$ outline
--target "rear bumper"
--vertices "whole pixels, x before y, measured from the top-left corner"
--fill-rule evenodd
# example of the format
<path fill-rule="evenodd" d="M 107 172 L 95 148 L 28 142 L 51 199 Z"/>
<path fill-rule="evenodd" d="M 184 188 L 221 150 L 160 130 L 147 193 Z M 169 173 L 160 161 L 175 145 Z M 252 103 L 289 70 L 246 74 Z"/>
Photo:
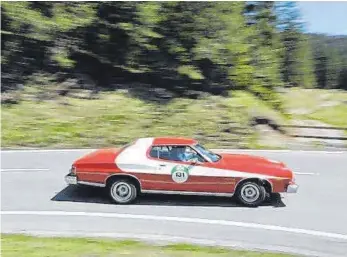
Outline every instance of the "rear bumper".
<path fill-rule="evenodd" d="M 289 184 L 286 190 L 286 193 L 297 193 L 299 186 L 296 184 Z"/>
<path fill-rule="evenodd" d="M 65 182 L 70 185 L 76 185 L 78 184 L 77 177 L 76 175 L 70 173 L 66 175 L 65 178 Z"/>

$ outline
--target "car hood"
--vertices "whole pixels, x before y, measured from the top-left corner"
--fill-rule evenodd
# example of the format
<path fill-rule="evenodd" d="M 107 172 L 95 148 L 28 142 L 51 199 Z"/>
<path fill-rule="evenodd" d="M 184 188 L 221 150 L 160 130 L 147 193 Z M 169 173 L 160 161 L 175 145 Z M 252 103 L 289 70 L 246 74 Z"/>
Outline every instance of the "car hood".
<path fill-rule="evenodd" d="M 221 168 L 230 170 L 235 171 L 239 171 L 264 175 L 278 177 L 290 178 L 291 180 L 293 177 L 293 173 L 284 163 L 274 160 L 269 159 L 264 157 L 250 155 L 244 154 L 220 154 L 222 158 L 218 163 Z"/>

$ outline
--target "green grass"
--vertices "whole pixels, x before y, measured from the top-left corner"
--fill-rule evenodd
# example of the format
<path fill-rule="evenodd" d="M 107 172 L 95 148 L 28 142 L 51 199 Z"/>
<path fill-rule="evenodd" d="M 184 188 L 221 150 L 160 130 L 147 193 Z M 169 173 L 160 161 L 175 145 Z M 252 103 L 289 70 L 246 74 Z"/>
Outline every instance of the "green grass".
<path fill-rule="evenodd" d="M 209 96 L 202 99 L 194 100 L 183 98 L 173 100 L 167 104 L 156 104 L 129 97 L 124 93 L 102 93 L 99 99 L 86 100 L 68 97 L 47 101 L 24 100 L 17 104 L 10 106 L 2 105 L 2 147 L 94 147 L 122 145 L 139 137 L 156 136 L 175 136 L 196 137 L 200 134 L 204 143 L 204 136 L 221 134 L 221 120 L 233 121 L 240 127 L 248 127 L 249 114 L 248 109 L 239 107 L 245 101 L 251 102 L 250 95 L 241 94 L 231 98 L 226 98 L 214 96 Z M 232 132 L 222 135 L 224 138 L 247 144 L 253 141 L 252 135 L 243 138 Z M 206 146 L 218 146 L 218 140 L 205 140 Z M 270 110 L 265 106 L 262 110 Z"/>
<path fill-rule="evenodd" d="M 242 91 L 231 92 L 231 97 L 207 96 L 196 100 L 184 98 L 175 99 L 166 104 L 158 104 L 138 99 L 121 92 L 115 92 L 101 93 L 98 99 L 85 100 L 73 97 L 57 97 L 52 100 L 39 101 L 35 100 L 39 92 L 49 94 L 54 94 L 54 89 L 39 88 L 33 86 L 25 88 L 24 92 L 16 92 L 22 100 L 19 104 L 9 105 L 2 105 L 2 129 L 1 140 L 3 148 L 39 147 L 44 148 L 108 147 L 123 145 L 139 137 L 162 136 L 180 136 L 196 138 L 207 147 L 218 148 L 228 147 L 257 148 L 268 148 L 258 142 L 259 135 L 249 125 L 249 119 L 253 116 L 265 116 L 272 119 L 281 124 L 289 124 L 291 120 L 248 92 Z M 282 95 L 285 108 L 290 111 L 295 110 L 306 110 L 304 114 L 292 114 L 290 119 L 316 119 L 331 125 L 347 127 L 347 95 L 346 91 L 330 90 L 308 90 L 295 88 Z M 228 126 L 240 128 L 227 132 L 222 132 Z M 234 125 L 223 125 L 221 121 L 232 121 Z M 240 137 L 237 130 L 250 133 Z M 321 107 L 324 103 L 333 103 L 335 106 Z"/>
<path fill-rule="evenodd" d="M 343 104 L 345 105 L 341 105 L 333 107 L 326 107 L 323 109 L 318 110 L 307 116 L 308 117 L 312 119 L 318 120 L 338 127 L 343 127 L 347 128 L 347 104 Z"/>
<path fill-rule="evenodd" d="M 49 238 L 18 235 L 7 235 L 2 234 L 1 242 L 2 248 L 2 256 L 5 257 L 90 257 L 115 257 L 119 256 L 136 257 L 192 257 L 190 256 L 199 257 L 259 257 L 288 257 L 293 255 L 273 253 L 268 253 L 249 251 L 243 251 L 219 248 L 217 247 L 203 247 L 185 244 L 180 244 L 161 246 L 156 246 L 128 240 L 122 241 L 107 239 L 61 238 Z"/>
<path fill-rule="evenodd" d="M 336 101 L 341 102 L 347 100 L 347 91 L 342 90 L 314 89 L 291 88 L 283 97 L 287 108 L 301 108 L 314 109 L 319 105 L 325 102 L 332 101 Z"/>
<path fill-rule="evenodd" d="M 283 98 L 285 105 L 288 110 L 301 110 L 307 112 L 303 114 L 296 114 L 292 117 L 303 119 L 311 119 L 316 120 L 335 126 L 347 127 L 347 91 L 339 90 L 311 89 L 302 89 L 294 88 L 289 91 Z M 332 104 L 332 106 L 325 106 L 325 104 Z"/>
<path fill-rule="evenodd" d="M 289 123 L 288 122 L 288 117 L 285 116 L 281 114 L 276 110 L 271 107 L 263 101 L 256 97 L 250 93 L 245 91 L 236 91 L 232 93 L 232 97 L 230 100 L 230 105 L 244 106 L 244 108 L 246 108 L 248 114 L 253 117 L 254 116 L 264 116 L 274 120 L 278 123 L 283 124 Z"/>

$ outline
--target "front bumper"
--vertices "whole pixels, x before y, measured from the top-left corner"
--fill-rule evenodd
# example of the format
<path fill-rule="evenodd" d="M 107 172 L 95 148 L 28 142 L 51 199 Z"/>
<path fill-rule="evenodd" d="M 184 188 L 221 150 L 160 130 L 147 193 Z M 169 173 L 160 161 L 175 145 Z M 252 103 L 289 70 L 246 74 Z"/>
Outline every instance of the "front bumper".
<path fill-rule="evenodd" d="M 286 190 L 286 193 L 297 193 L 299 186 L 296 184 L 289 184 Z"/>
<path fill-rule="evenodd" d="M 65 178 L 66 183 L 70 185 L 76 185 L 78 184 L 76 175 L 74 174 L 69 173 L 69 174 L 66 175 Z"/>

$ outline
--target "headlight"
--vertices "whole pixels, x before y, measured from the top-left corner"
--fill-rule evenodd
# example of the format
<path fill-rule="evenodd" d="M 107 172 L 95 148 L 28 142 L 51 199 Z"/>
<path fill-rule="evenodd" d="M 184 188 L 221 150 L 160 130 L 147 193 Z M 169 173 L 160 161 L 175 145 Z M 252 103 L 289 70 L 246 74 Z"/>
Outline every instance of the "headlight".
<path fill-rule="evenodd" d="M 73 164 L 70 170 L 70 173 L 75 174 L 76 174 L 76 168 Z"/>

